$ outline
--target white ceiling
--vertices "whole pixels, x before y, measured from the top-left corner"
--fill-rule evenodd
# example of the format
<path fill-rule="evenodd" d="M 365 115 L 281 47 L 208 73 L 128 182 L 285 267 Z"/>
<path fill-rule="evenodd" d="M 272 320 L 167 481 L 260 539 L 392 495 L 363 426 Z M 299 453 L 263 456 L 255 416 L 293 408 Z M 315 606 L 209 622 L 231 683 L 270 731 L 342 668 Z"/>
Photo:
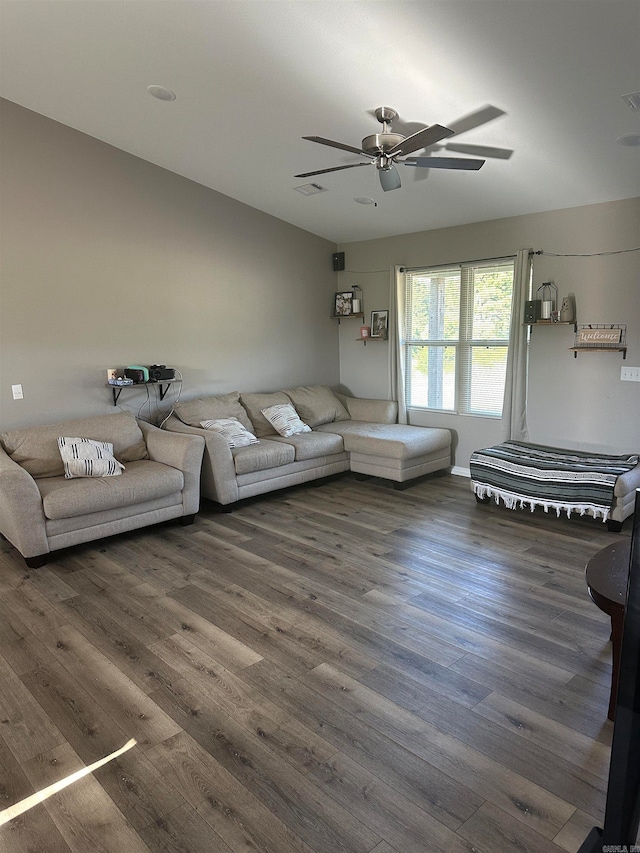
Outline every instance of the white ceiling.
<path fill-rule="evenodd" d="M 639 129 L 640 111 L 634 113 L 619 96 L 640 90 L 640 3 L 623 0 L 395 0 L 362 2 L 309 0 L 0 0 L 0 94 L 8 99 L 337 243 L 593 203 L 640 195 L 639 148 L 621 147 L 616 138 Z M 363 137 L 382 128 L 369 111 L 383 105 L 395 108 L 403 120 L 428 124 L 454 122 L 490 103 L 506 114 L 450 140 L 514 149 L 510 160 L 490 159 L 479 172 L 412 169 L 400 166 L 403 188 L 383 194 L 374 168 L 357 168 L 306 179 L 294 179 L 295 174 L 362 160 L 355 155 L 300 139 L 315 134 L 359 147 Z M 178 96 L 171 104 L 154 99 L 145 90 L 150 83 L 170 87 Z M 329 191 L 307 198 L 292 189 L 313 180 Z M 357 196 L 373 197 L 378 206 L 354 203 Z"/>

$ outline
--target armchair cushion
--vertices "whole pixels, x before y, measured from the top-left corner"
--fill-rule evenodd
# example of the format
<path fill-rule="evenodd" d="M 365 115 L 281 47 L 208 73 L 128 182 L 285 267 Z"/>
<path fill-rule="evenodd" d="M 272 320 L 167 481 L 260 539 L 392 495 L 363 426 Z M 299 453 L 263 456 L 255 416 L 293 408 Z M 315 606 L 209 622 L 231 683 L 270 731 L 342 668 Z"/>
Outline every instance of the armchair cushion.
<path fill-rule="evenodd" d="M 36 481 L 42 500 L 45 517 L 52 520 L 75 517 L 116 508 L 139 505 L 174 493 L 179 494 L 184 486 L 184 478 L 181 471 L 158 462 L 147 460 L 141 460 L 129 464 L 119 477 L 101 478 L 76 478 L 69 480 L 62 477 L 40 479 Z"/>
<path fill-rule="evenodd" d="M 58 445 L 58 436 L 79 436 L 92 439 L 95 441 L 112 443 L 114 455 L 120 462 L 125 463 L 148 458 L 147 450 L 141 429 L 132 414 L 127 411 L 113 414 L 76 419 L 55 424 L 20 428 L 0 434 L 0 440 L 8 456 L 35 478 L 64 476 L 64 468 Z"/>

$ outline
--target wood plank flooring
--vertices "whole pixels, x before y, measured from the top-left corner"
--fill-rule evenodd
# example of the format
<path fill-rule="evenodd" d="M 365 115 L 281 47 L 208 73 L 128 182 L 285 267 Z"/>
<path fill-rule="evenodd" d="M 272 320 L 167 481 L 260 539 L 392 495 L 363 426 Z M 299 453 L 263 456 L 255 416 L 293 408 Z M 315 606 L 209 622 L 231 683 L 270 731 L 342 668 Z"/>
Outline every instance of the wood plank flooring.
<path fill-rule="evenodd" d="M 588 598 L 584 578 L 586 560 L 619 537 L 592 519 L 568 519 L 477 504 L 463 477 L 430 478 L 400 493 L 380 481 L 359 482 L 349 475 L 318 486 L 301 487 L 248 502 L 228 515 L 205 503 L 192 528 L 172 523 L 69 549 L 40 570 L 29 570 L 6 541 L 0 545 L 0 791 L 2 809 L 137 738 L 135 749 L 0 828 L 0 853 L 178 853 L 574 853 L 593 824 L 602 824 L 612 727 L 606 718 L 611 671 L 608 619 Z"/>

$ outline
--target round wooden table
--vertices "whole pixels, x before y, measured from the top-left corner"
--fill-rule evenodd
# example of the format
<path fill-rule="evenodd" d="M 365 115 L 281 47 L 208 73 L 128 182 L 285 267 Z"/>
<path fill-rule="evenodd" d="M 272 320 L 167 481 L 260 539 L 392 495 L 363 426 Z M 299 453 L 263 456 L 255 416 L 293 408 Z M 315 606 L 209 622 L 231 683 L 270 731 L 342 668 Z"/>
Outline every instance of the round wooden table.
<path fill-rule="evenodd" d="M 619 673 L 620 655 L 628 579 L 631 541 L 628 537 L 604 548 L 588 561 L 586 568 L 586 578 L 589 595 L 597 606 L 611 618 L 612 665 L 613 664 L 611 689 L 608 713 L 609 720 L 614 720 Z"/>

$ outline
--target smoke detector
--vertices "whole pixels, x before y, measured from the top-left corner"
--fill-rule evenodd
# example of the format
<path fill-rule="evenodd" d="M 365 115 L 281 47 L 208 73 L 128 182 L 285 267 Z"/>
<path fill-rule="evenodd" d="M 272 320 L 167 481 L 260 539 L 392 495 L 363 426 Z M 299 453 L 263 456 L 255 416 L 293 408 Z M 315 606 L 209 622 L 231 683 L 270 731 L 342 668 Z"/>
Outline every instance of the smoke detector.
<path fill-rule="evenodd" d="M 164 101 L 172 101 L 176 99 L 176 94 L 171 90 L 163 86 L 152 84 L 147 87 L 147 92 L 154 98 Z"/>

